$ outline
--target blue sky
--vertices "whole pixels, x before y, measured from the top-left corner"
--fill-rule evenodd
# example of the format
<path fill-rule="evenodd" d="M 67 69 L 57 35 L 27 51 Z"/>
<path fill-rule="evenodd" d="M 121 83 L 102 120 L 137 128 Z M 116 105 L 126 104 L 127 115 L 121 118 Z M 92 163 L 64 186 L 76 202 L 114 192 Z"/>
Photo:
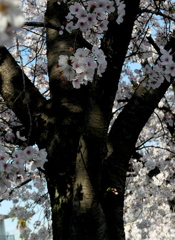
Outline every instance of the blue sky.
<path fill-rule="evenodd" d="M 12 219 L 9 218 L 4 220 L 5 224 L 5 229 L 7 234 L 8 233 L 10 235 L 15 235 L 15 240 L 22 240 L 19 237 L 19 232 L 17 228 L 16 229 L 17 223 L 17 219 L 12 220 Z M 0 208 L 0 214 L 4 215 L 9 214 L 7 213 L 11 210 L 9 209 L 14 205 L 9 201 L 3 201 L 2 203 L 1 201 Z M 27 224 L 30 229 L 33 230 L 33 223 L 38 220 L 41 214 L 42 213 L 37 213 L 39 214 L 35 214 L 33 218 L 29 221 L 31 222 Z"/>
<path fill-rule="evenodd" d="M 15 235 L 15 240 L 18 240 L 19 231 L 16 228 L 17 222 L 16 218 L 13 222 L 12 219 L 5 219 L 5 227 L 6 233 L 8 233 L 10 235 Z M 4 215 L 8 214 L 8 211 L 9 213 L 11 206 L 12 208 L 12 203 L 11 203 L 8 201 L 3 201 L 0 205 L 0 214 Z"/>

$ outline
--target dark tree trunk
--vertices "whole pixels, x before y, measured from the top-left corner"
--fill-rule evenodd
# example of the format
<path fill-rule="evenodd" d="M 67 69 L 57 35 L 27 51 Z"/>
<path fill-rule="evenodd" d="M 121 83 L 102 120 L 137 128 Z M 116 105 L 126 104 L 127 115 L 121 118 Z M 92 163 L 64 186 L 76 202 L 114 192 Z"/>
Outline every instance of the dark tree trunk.
<path fill-rule="evenodd" d="M 108 65 L 107 70 L 100 79 L 96 77 L 92 85 L 84 86 L 79 89 L 73 89 L 71 83 L 64 84 L 58 77 L 58 55 L 63 54 L 69 54 L 69 49 L 75 41 L 74 35 L 68 35 L 59 36 L 58 31 L 53 29 L 47 29 L 47 52 L 51 99 L 49 100 L 44 99 L 36 88 L 22 72 L 16 62 L 5 48 L 0 48 L 0 91 L 7 104 L 15 113 L 25 127 L 30 144 L 37 143 L 40 148 L 46 148 L 48 155 L 48 161 L 45 165 L 45 174 L 51 203 L 52 213 L 53 240 L 125 240 L 123 217 L 125 183 L 128 163 L 134 151 L 138 136 L 159 102 L 170 85 L 166 80 L 158 89 L 152 90 L 140 86 L 113 124 L 109 135 L 108 128 L 112 115 L 112 108 L 123 64 L 130 40 L 134 22 L 139 10 L 139 0 L 125 0 L 126 10 L 124 21 L 121 25 L 117 25 L 112 19 L 109 24 L 109 29 L 104 35 L 102 42 L 102 47 L 107 57 Z M 63 2 L 59 5 L 56 0 L 49 0 L 46 15 L 46 22 L 61 26 L 67 11 Z M 76 42 L 76 47 L 90 46 L 79 36 Z M 113 188 L 117 189 L 118 195 L 108 190 Z"/>

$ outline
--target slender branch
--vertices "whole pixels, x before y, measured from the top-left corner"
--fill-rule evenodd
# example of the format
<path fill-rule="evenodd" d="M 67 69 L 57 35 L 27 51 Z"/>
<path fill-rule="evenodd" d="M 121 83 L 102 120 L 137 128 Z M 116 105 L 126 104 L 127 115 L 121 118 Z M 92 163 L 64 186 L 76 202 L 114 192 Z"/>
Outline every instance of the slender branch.
<path fill-rule="evenodd" d="M 153 136 L 149 138 L 142 142 L 141 143 L 140 145 L 136 147 L 136 150 L 140 150 L 143 145 L 145 145 L 145 143 L 149 142 L 152 138 L 153 140 Z"/>
<path fill-rule="evenodd" d="M 9 196 L 17 189 L 25 185 L 31 181 L 33 179 L 30 178 L 28 179 L 26 179 L 26 180 L 22 182 L 11 190 L 9 193 Z M 0 203 L 1 202 L 5 200 L 7 199 L 0 199 Z"/>
<path fill-rule="evenodd" d="M 51 23 L 45 22 L 26 22 L 25 21 L 24 26 L 35 27 L 41 27 L 54 29 L 59 31 L 60 29 L 60 25 L 56 25 Z"/>
<path fill-rule="evenodd" d="M 34 27 L 41 27 L 53 29 L 59 31 L 60 31 L 61 27 L 60 29 L 60 24 L 56 25 L 57 24 L 53 24 L 49 22 L 26 22 L 25 21 L 24 26 L 32 27 L 36 28 Z M 80 32 L 77 32 L 76 36 L 76 40 L 80 43 L 85 47 L 89 48 L 87 49 L 92 49 L 92 45 L 87 41 L 85 40 Z M 68 33 L 65 29 L 64 31 L 66 31 Z"/>
<path fill-rule="evenodd" d="M 160 11 L 153 11 L 147 8 L 148 9 L 140 9 L 140 12 L 138 13 L 149 13 L 159 16 L 161 16 L 174 22 L 175 22 L 175 18 L 172 17 L 165 14 Z"/>
<path fill-rule="evenodd" d="M 147 37 L 149 43 L 152 45 L 159 55 L 161 55 L 160 49 L 154 41 L 152 37 L 151 38 L 151 34 L 149 37 Z"/>
<path fill-rule="evenodd" d="M 139 149 L 139 150 L 147 148 L 155 148 L 165 150 L 173 154 L 175 154 L 175 152 L 170 150 L 170 149 L 158 146 L 152 145 L 146 145 L 148 146 L 144 146 L 140 148 Z"/>

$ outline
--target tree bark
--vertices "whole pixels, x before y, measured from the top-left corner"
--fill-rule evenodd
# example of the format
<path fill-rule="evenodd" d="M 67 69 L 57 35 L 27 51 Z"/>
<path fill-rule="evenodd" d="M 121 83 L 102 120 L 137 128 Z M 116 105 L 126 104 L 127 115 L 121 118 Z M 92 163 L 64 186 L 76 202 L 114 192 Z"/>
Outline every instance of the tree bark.
<path fill-rule="evenodd" d="M 0 91 L 9 108 L 13 110 L 26 129 L 27 135 L 31 135 L 29 143 L 37 143 L 40 148 L 46 148 L 48 155 L 48 161 L 45 165 L 45 172 L 52 211 L 53 240 L 125 240 L 123 213 L 126 174 L 128 167 L 128 163 L 134 151 L 137 139 L 141 131 L 171 83 L 166 81 L 157 89 L 148 89 L 140 85 L 133 96 L 115 121 L 108 136 L 108 128 L 112 115 L 112 108 L 123 64 L 130 40 L 133 27 L 139 8 L 139 0 L 132 1 L 126 0 L 126 14 L 123 22 L 119 27 L 113 19 L 109 24 L 109 29 L 104 35 L 102 42 L 102 47 L 107 57 L 108 67 L 102 78 L 96 77 L 92 85 L 83 86 L 78 90 L 73 88 L 70 82 L 66 84 L 59 79 L 57 66 L 59 54 L 70 54 L 69 49 L 75 41 L 74 36 L 67 35 L 59 36 L 57 29 L 47 29 L 47 47 L 48 67 L 50 86 L 50 100 L 45 99 L 21 70 L 9 52 L 4 48 L 0 48 Z M 59 6 L 56 0 L 50 0 L 47 7 L 46 20 L 48 24 L 62 25 L 67 10 L 63 2 Z M 81 35 L 76 44 L 76 48 L 82 46 Z M 117 188 L 118 196 L 108 189 Z"/>

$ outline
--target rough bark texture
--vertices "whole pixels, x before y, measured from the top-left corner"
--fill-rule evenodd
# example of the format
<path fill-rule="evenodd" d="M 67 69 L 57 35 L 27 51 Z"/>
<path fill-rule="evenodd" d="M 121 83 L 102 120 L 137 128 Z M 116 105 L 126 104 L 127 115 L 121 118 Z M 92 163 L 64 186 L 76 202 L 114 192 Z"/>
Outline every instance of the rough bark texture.
<path fill-rule="evenodd" d="M 75 48 L 84 46 L 80 35 L 75 46 L 75 37 L 68 35 L 59 36 L 58 31 L 54 29 L 47 29 L 47 52 L 51 99 L 49 100 L 44 99 L 32 83 L 22 72 L 8 51 L 4 48 L 0 48 L 0 91 L 7 104 L 15 113 L 25 127 L 30 138 L 29 143 L 36 143 L 42 148 L 46 148 L 48 153 L 48 162 L 45 166 L 45 173 L 52 207 L 53 233 L 53 240 L 124 240 L 123 211 L 126 174 L 129 160 L 133 152 L 139 134 L 169 86 L 169 83 L 165 81 L 158 89 L 152 90 L 140 86 L 116 120 L 108 136 L 108 128 L 112 113 L 112 108 L 123 64 L 130 40 L 134 21 L 137 15 L 139 6 L 139 0 L 125 0 L 126 10 L 124 21 L 121 25 L 117 25 L 114 19 L 109 22 L 109 29 L 105 34 L 102 40 L 102 47 L 107 57 L 108 67 L 102 78 L 96 78 L 92 85 L 82 86 L 80 90 L 73 89 L 71 84 L 64 84 L 58 77 L 57 63 L 59 54 L 69 54 L 68 49 L 74 44 Z M 50 0 L 47 7 L 46 16 L 47 23 L 61 25 L 67 10 L 62 1 L 59 6 L 56 0 Z M 106 191 L 109 187 L 117 189 L 118 195 Z"/>

